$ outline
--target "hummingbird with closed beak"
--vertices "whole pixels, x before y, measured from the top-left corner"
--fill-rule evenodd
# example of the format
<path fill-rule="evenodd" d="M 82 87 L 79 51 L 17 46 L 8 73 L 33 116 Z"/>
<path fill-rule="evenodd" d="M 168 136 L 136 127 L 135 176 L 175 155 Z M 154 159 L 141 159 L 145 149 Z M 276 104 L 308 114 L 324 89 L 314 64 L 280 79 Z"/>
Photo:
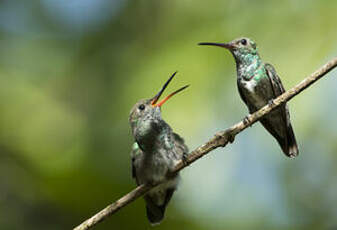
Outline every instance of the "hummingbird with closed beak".
<path fill-rule="evenodd" d="M 239 92 L 241 98 L 247 106 L 250 113 L 252 113 L 258 110 L 267 104 L 272 103 L 275 98 L 285 92 L 285 90 L 281 82 L 280 78 L 271 64 L 265 63 L 261 59 L 255 42 L 248 38 L 239 38 L 227 43 L 213 43 L 207 42 L 203 43 L 199 43 L 199 45 L 206 45 L 222 47 L 230 51 L 234 57 L 236 62 L 237 78 L 237 84 Z M 290 120 L 289 112 L 287 104 L 283 104 L 263 117 L 260 121 L 270 134 L 277 140 L 285 155 L 291 158 L 298 156 L 299 152 L 294 133 Z"/>
<path fill-rule="evenodd" d="M 188 152 L 188 148 L 185 144 L 183 139 L 177 134 L 173 132 L 171 127 L 163 120 L 161 113 L 161 107 L 171 97 L 188 87 L 187 85 L 175 91 L 160 101 L 158 101 L 160 97 L 170 82 L 175 77 L 176 71 L 167 81 L 159 92 L 153 97 L 149 99 L 141 99 L 134 105 L 130 112 L 129 121 L 135 142 L 133 145 L 131 153 L 132 163 L 132 175 L 138 185 L 144 184 L 149 185 L 154 185 L 163 183 L 148 192 L 144 197 L 146 204 L 146 211 L 148 219 L 151 224 L 158 224 L 163 220 L 166 207 L 178 185 L 179 177 L 179 173 L 172 174 L 174 168 L 177 162 L 186 158 Z"/>

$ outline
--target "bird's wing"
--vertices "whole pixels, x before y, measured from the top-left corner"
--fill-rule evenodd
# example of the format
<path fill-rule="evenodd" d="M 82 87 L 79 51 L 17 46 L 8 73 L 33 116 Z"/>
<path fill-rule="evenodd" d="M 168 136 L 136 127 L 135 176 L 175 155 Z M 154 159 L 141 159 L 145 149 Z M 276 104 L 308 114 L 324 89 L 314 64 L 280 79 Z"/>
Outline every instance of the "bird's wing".
<path fill-rule="evenodd" d="M 274 96 L 276 97 L 280 95 L 285 92 L 285 90 L 282 83 L 280 78 L 276 72 L 274 68 L 271 64 L 267 63 L 265 65 L 266 72 L 270 81 L 274 92 Z"/>
<path fill-rule="evenodd" d="M 188 154 L 188 150 L 189 151 L 187 146 L 184 142 L 184 139 L 177 134 L 175 133 L 173 133 L 173 136 L 175 141 L 174 141 L 176 146 L 178 150 L 178 154 L 182 156 L 184 154 Z"/>
<path fill-rule="evenodd" d="M 137 143 L 138 142 L 135 142 L 132 147 L 131 154 L 131 160 L 132 166 L 131 164 L 132 170 L 132 177 L 136 179 L 137 184 L 139 185 L 137 178 L 136 171 L 136 166 L 135 162 L 140 158 L 143 153 L 141 149 L 139 147 Z"/>
<path fill-rule="evenodd" d="M 287 128 L 286 131 L 286 139 L 283 141 L 287 144 L 283 145 L 283 150 L 288 156 L 292 156 L 293 157 L 298 155 L 298 149 L 295 137 L 290 121 L 290 117 L 288 108 L 287 104 L 283 104 L 285 105 L 281 105 L 278 109 L 275 110 L 280 110 L 282 115 L 281 114 L 282 121 Z M 273 99 L 277 97 L 285 92 L 285 90 L 282 83 L 280 78 L 272 65 L 267 63 L 265 66 L 266 72 L 273 88 L 274 95 Z M 266 126 L 265 124 L 263 125 L 269 130 Z"/>
<path fill-rule="evenodd" d="M 271 64 L 266 63 L 265 66 L 266 72 L 268 76 L 270 82 L 274 93 L 274 97 L 272 98 L 275 98 L 284 93 L 285 91 L 280 78 L 276 72 L 274 68 Z M 282 116 L 282 120 L 286 126 L 288 126 L 290 122 L 290 119 L 288 109 L 286 105 L 282 105 L 278 108 L 281 110 Z"/>
<path fill-rule="evenodd" d="M 272 88 L 274 93 L 274 97 L 272 98 L 275 98 L 279 96 L 285 92 L 285 90 L 282 83 L 280 78 L 272 65 L 267 63 L 265 66 L 266 72 L 271 83 Z M 290 121 L 289 120 L 290 118 L 288 110 L 288 108 L 285 104 L 285 106 L 280 106 L 280 107 L 282 110 L 282 118 L 284 122 L 288 125 Z"/>

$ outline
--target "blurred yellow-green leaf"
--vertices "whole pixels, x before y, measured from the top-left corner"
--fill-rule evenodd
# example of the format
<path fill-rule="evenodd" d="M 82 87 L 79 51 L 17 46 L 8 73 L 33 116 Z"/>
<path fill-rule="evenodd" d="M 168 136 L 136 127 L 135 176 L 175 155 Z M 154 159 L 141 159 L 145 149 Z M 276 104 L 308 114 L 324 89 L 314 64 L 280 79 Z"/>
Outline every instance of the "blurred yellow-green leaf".
<path fill-rule="evenodd" d="M 281 77 L 284 85 L 288 89 L 337 54 L 337 1 L 292 0 L 278 1 L 219 0 L 203 1 L 179 0 L 112 0 L 83 0 L 79 1 L 51 0 L 30 1 L 6 0 L 0 2 L 0 221 L 0 229 L 71 229 L 133 188 L 135 184 L 131 177 L 130 158 L 129 153 L 133 142 L 128 123 L 129 110 L 138 99 L 152 97 L 172 73 L 178 69 L 178 76 L 169 88 L 173 90 L 185 84 L 191 84 L 190 88 L 166 104 L 163 109 L 163 116 L 176 132 L 182 135 L 192 150 L 217 132 L 246 117 L 247 111 L 237 92 L 235 63 L 230 53 L 220 49 L 196 46 L 199 41 L 228 41 L 241 36 L 249 36 L 257 42 L 260 54 L 265 61 L 273 64 Z M 274 139 L 258 123 L 239 135 L 234 144 L 216 151 L 183 171 L 181 184 L 168 208 L 164 222 L 157 229 L 334 229 L 337 225 L 337 154 L 337 121 L 336 80 L 337 72 L 333 71 L 323 80 L 297 97 L 289 103 L 292 121 L 300 149 L 300 156 L 294 160 L 286 159 Z M 95 229 L 150 229 L 145 213 L 144 201 L 140 199 L 98 225 Z"/>

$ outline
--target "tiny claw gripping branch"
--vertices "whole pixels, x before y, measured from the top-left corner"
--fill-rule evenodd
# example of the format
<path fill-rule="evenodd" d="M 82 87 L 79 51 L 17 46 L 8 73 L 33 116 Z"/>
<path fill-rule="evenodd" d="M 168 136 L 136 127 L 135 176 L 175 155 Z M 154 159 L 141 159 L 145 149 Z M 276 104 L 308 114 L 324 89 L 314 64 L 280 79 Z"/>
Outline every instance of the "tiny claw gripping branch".
<path fill-rule="evenodd" d="M 249 123 L 249 115 L 248 115 L 244 117 L 243 121 L 244 125 L 250 124 Z"/>
<path fill-rule="evenodd" d="M 189 165 L 188 156 L 188 154 L 184 152 L 182 157 L 182 161 L 184 166 L 185 167 Z"/>
<path fill-rule="evenodd" d="M 274 104 L 274 100 L 272 99 L 268 101 L 268 104 L 269 106 L 273 106 Z"/>

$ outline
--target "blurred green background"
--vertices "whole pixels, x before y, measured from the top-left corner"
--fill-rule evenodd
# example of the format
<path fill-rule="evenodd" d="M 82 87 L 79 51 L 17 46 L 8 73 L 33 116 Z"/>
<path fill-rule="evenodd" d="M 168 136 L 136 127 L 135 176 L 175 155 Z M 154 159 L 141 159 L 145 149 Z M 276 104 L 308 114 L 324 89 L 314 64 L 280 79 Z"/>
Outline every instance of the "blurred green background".
<path fill-rule="evenodd" d="M 152 97 L 172 73 L 178 69 L 178 75 L 169 87 L 171 91 L 185 84 L 191 84 L 190 88 L 163 106 L 163 116 L 176 132 L 182 135 L 192 150 L 218 132 L 246 117 L 247 111 L 237 92 L 235 63 L 229 52 L 217 48 L 196 46 L 201 41 L 229 41 L 240 36 L 249 36 L 257 42 L 260 54 L 265 61 L 273 63 L 287 90 L 337 54 L 337 1 L 328 0 L 284 1 L 221 0 L 207 1 L 177 0 L 47 0 L 35 1 L 1 0 L 0 5 L 0 222 L 1 229 L 70 229 L 135 187 L 131 174 L 129 153 L 133 142 L 128 123 L 129 110 L 138 99 Z M 337 227 L 337 103 L 336 99 L 337 70 L 289 102 L 292 121 L 300 149 L 300 156 L 296 159 L 287 159 L 274 139 L 258 123 L 237 136 L 235 142 L 224 149 L 218 149 L 183 171 L 181 184 L 168 208 L 165 221 L 154 229 L 333 229 Z M 147 222 L 143 200 L 139 199 L 98 225 L 95 229 L 152 229 Z"/>

